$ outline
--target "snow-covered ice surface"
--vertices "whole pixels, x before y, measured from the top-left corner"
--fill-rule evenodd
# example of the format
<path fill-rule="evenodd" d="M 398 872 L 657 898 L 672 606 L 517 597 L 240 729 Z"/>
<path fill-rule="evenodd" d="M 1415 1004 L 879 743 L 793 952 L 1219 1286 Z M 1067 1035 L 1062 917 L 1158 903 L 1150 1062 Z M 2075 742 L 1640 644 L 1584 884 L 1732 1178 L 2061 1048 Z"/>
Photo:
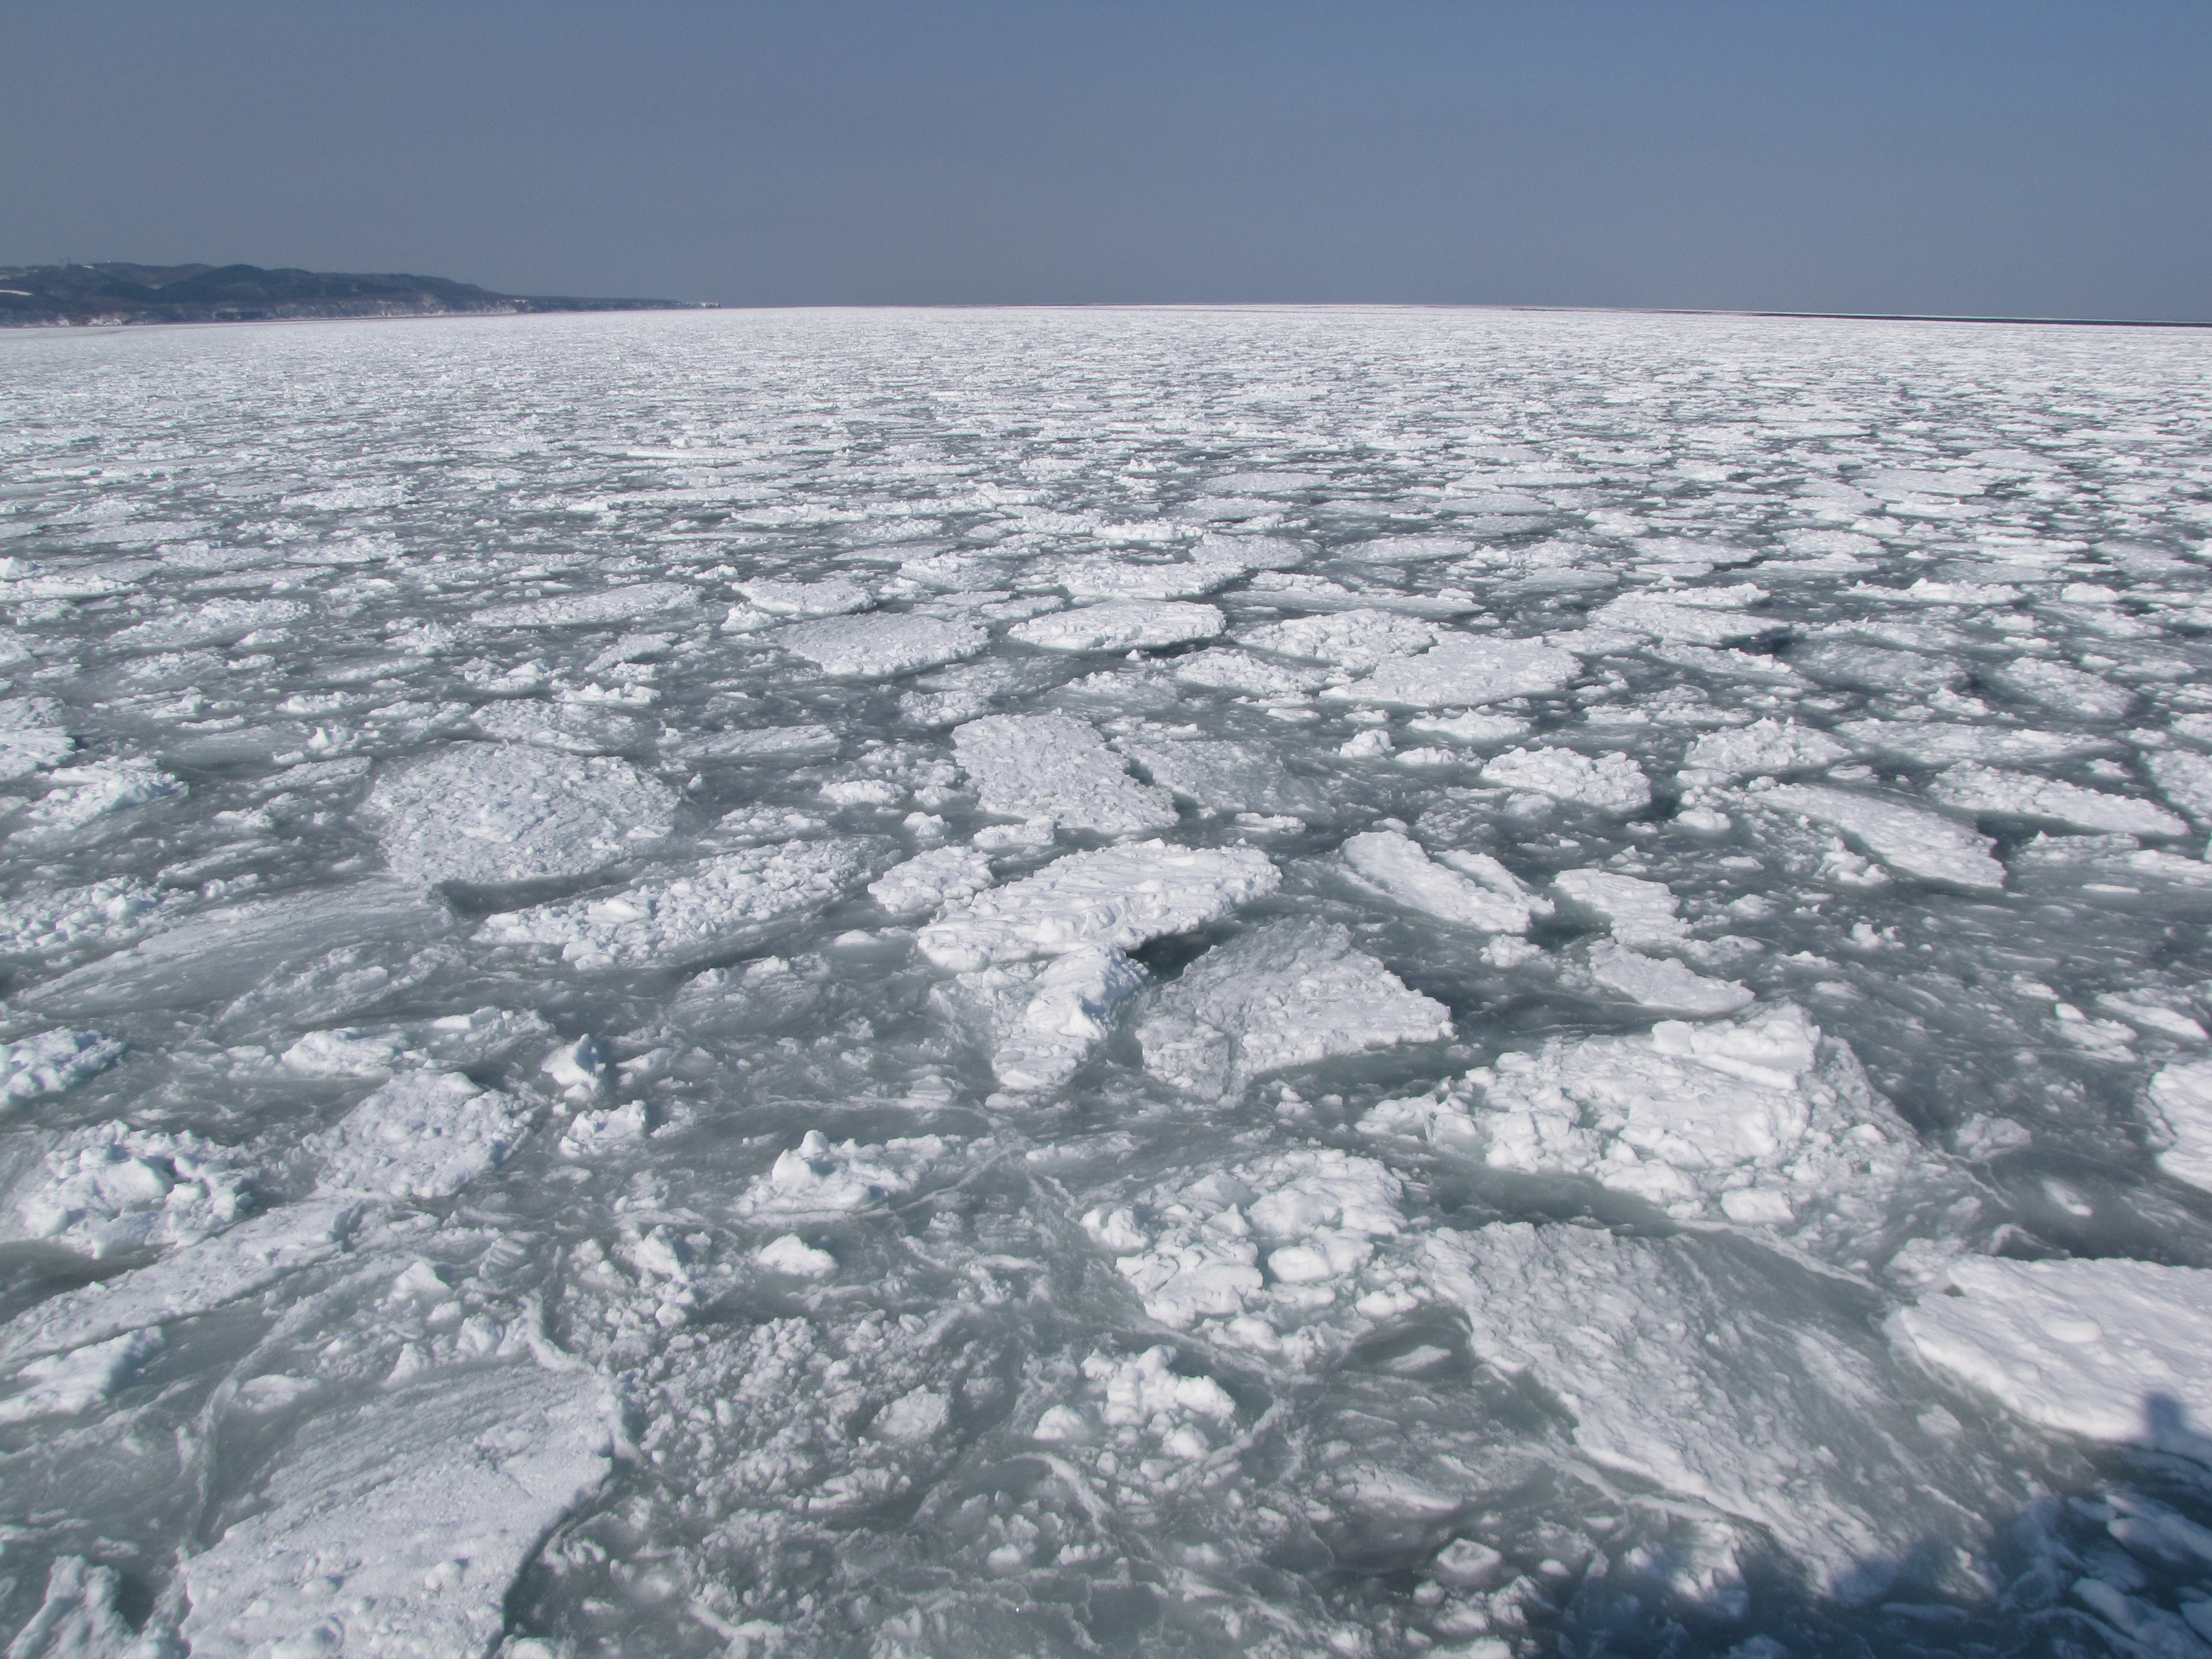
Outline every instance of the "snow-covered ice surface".
<path fill-rule="evenodd" d="M 30 333 L 0 340 L 0 1636 L 15 1655 L 863 1656 L 2212 1655 L 2212 341 L 2188 331 L 1342 309 L 685 313 Z"/>

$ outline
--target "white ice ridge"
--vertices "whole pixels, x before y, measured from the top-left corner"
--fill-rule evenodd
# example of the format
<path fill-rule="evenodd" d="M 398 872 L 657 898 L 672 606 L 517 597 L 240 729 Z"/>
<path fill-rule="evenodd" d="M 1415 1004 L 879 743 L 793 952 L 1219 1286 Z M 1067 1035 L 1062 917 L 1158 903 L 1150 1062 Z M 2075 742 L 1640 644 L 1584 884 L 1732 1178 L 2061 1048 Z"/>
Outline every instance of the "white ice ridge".
<path fill-rule="evenodd" d="M 1089 605 L 1030 619 L 1009 629 L 1010 638 L 1047 649 L 1077 652 L 1152 649 L 1210 638 L 1222 631 L 1224 618 L 1215 605 L 1157 600 L 1122 600 Z"/>
<path fill-rule="evenodd" d="M 1977 1256 L 1953 1263 L 1947 1285 L 1893 1316 L 1893 1328 L 1924 1361 L 2040 1427 L 2096 1440 L 2162 1446 L 2204 1456 L 2212 1412 L 2212 1370 L 2204 1362 L 2212 1347 L 2212 1271 L 2119 1259 L 2028 1261 Z"/>
<path fill-rule="evenodd" d="M 955 755 L 977 787 L 981 805 L 988 812 L 1112 836 L 1170 827 L 1179 817 L 1169 792 L 1131 779 L 1121 757 L 1111 751 L 1092 726 L 1066 714 L 1050 713 L 1024 715 L 991 715 L 957 727 L 953 735 Z"/>
<path fill-rule="evenodd" d="M 1253 1079 L 1283 1069 L 1395 1043 L 1449 1040 L 1454 1030 L 1445 1006 L 1411 990 L 1382 963 L 1355 948 L 1346 928 L 1311 921 L 1282 921 L 1264 925 L 1203 955 L 1162 992 L 1136 1031 L 1148 1071 L 1176 1087 L 1215 1100 L 1237 1095 Z"/>
<path fill-rule="evenodd" d="M 2022 773 L 1966 762 L 1949 768 L 1929 783 L 1929 793 L 1936 799 L 1957 810 L 1984 815 L 2045 821 L 2086 831 L 2164 836 L 2182 835 L 2188 830 L 2185 821 L 2154 803 Z"/>
<path fill-rule="evenodd" d="M 834 1216 L 871 1208 L 905 1192 L 950 1155 L 955 1145 L 936 1136 L 895 1139 L 879 1146 L 862 1146 L 853 1140 L 832 1144 L 821 1131 L 807 1131 L 798 1147 L 780 1153 L 769 1172 L 756 1180 L 738 1199 L 738 1212 L 749 1220 L 785 1222 L 812 1216 Z"/>
<path fill-rule="evenodd" d="M 11 1042 L 0 1042 L 0 1114 L 40 1096 L 64 1091 L 98 1074 L 121 1057 L 123 1044 L 90 1031 L 52 1030 Z"/>
<path fill-rule="evenodd" d="M 252 1496 L 252 1511 L 182 1564 L 188 1611 L 182 1627 L 195 1659 L 257 1659 L 326 1654 L 378 1659 L 466 1659 L 491 1651 L 504 1629 L 508 1589 L 555 1522 L 600 1486 L 611 1470 L 612 1407 L 603 1382 L 590 1372 L 496 1368 L 437 1374 L 318 1416 L 303 1427 Z"/>
<path fill-rule="evenodd" d="M 2212 1061 L 2201 1060 L 2168 1065 L 2154 1076 L 2148 1092 L 2148 1103 L 2159 1149 L 2157 1158 L 2160 1168 L 2176 1179 L 2212 1192 Z"/>
<path fill-rule="evenodd" d="M 1725 784 L 1749 776 L 1776 776 L 1792 772 L 1822 769 L 1850 758 L 1852 750 L 1822 731 L 1796 723 L 1763 718 L 1744 726 L 1703 734 L 1692 744 L 1683 758 L 1682 779 L 1692 786 Z"/>
<path fill-rule="evenodd" d="M 886 910 L 896 914 L 941 907 L 993 886 L 994 880 L 988 855 L 972 847 L 943 847 L 926 852 L 894 866 L 868 885 L 868 891 Z"/>
<path fill-rule="evenodd" d="M 1996 890 L 2005 885 L 2005 867 L 1990 855 L 1991 842 L 1951 817 L 1893 798 L 1822 785 L 1787 784 L 1754 794 L 1730 797 L 1731 805 L 1781 810 L 1831 826 L 1863 845 L 1884 863 L 1902 872 L 1927 880 L 1982 890 Z"/>
<path fill-rule="evenodd" d="M 1437 638 L 1436 627 L 1417 619 L 1376 609 L 1352 609 L 1332 614 L 1305 617 L 1255 628 L 1238 636 L 1241 645 L 1279 655 L 1327 663 L 1358 673 L 1373 670 L 1386 660 L 1426 650 Z"/>
<path fill-rule="evenodd" d="M 1665 949 L 1680 944 L 1687 936 L 1687 926 L 1677 915 L 1678 901 L 1665 884 L 1596 869 L 1577 869 L 1560 872 L 1553 880 L 1553 890 L 1571 902 L 1604 919 L 1614 939 L 1634 950 Z"/>
<path fill-rule="evenodd" d="M 1651 803 L 1650 781 L 1631 757 L 1618 752 L 1591 757 L 1565 748 L 1510 749 L 1489 761 L 1480 774 L 1484 783 L 1534 793 L 1601 811 L 1623 815 L 1640 811 Z"/>
<path fill-rule="evenodd" d="M 164 1345 L 161 1332 L 149 1328 L 33 1361 L 23 1366 L 15 1379 L 21 1390 L 0 1401 L 0 1425 L 21 1423 L 45 1417 L 79 1415 L 106 1401 Z"/>
<path fill-rule="evenodd" d="M 1338 1352 L 1374 1323 L 1411 1311 L 1422 1299 L 1418 1274 L 1389 1243 L 1407 1231 L 1401 1182 L 1379 1162 L 1329 1148 L 1281 1152 L 1197 1177 L 1163 1182 L 1125 1206 L 1102 1206 L 1085 1214 L 1081 1224 L 1096 1243 L 1110 1253 L 1155 1321 L 1304 1370 Z"/>
<path fill-rule="evenodd" d="M 771 642 L 836 677 L 875 678 L 896 676 L 964 659 L 982 650 L 989 639 L 985 630 L 973 623 L 915 615 L 890 614 L 825 619 L 784 627 L 766 636 Z"/>
<path fill-rule="evenodd" d="M 1525 640 L 1452 635 L 1419 656 L 1395 657 L 1383 662 L 1363 680 L 1326 691 L 1323 696 L 1363 704 L 1413 708 L 1471 707 L 1520 696 L 1551 695 L 1565 688 L 1580 672 L 1579 660 L 1572 653 Z"/>
<path fill-rule="evenodd" d="M 322 1161 L 318 1192 L 329 1196 L 352 1194 L 392 1199 L 433 1200 L 447 1197 L 506 1159 L 526 1134 L 532 1114 L 530 1103 L 512 1095 L 484 1088 L 459 1073 L 404 1073 L 374 1091 L 332 1127 L 307 1139 L 307 1148 Z"/>
<path fill-rule="evenodd" d="M 685 584 L 663 581 L 644 583 L 580 594 L 562 594 L 475 611 L 469 619 L 477 626 L 495 629 L 535 629 L 616 623 L 690 608 L 700 603 L 696 591 Z"/>
<path fill-rule="evenodd" d="M 556 902 L 493 915 L 482 923 L 476 938 L 484 943 L 557 946 L 565 961 L 582 969 L 681 966 L 756 938 L 765 930 L 817 912 L 860 884 L 883 843 L 850 836 L 744 848 L 651 878 L 613 895 Z"/>
<path fill-rule="evenodd" d="M 1511 1052 L 1429 1097 L 1383 1103 L 1362 1125 L 1373 1133 L 1412 1131 L 1475 1150 L 1492 1168 L 1585 1176 L 1686 1218 L 1721 1216 L 1743 1224 L 1788 1225 L 1800 1210 L 1902 1160 L 1910 1133 L 1872 1093 L 1846 1048 L 1832 1043 L 1824 1059 L 1821 1034 L 1796 1006 L 1778 1004 L 1729 1022 L 1697 1025 L 1663 1020 L 1646 1035 L 1551 1039 L 1534 1053 Z"/>
<path fill-rule="evenodd" d="M 453 881 L 491 885 L 586 874 L 629 856 L 665 836 L 679 799 L 675 792 L 617 758 L 566 757 L 520 745 L 465 743 L 451 744 L 429 759 L 380 775 L 362 808 L 394 873 L 429 884 Z"/>
<path fill-rule="evenodd" d="M 1870 719 L 1844 722 L 1836 728 L 1838 734 L 1862 752 L 1893 755 L 1929 765 L 1945 765 L 1963 760 L 2033 765 L 2090 754 L 2112 747 L 2108 738 L 2075 732 L 2056 732 L 2025 727 L 1954 724 L 1941 721 L 1881 720 Z"/>
<path fill-rule="evenodd" d="M 1526 934 L 1533 916 L 1551 914 L 1551 903 L 1535 896 L 1494 858 L 1480 854 L 1451 852 L 1433 861 L 1420 846 L 1401 832 L 1386 830 L 1364 833 L 1347 839 L 1341 849 L 1347 866 L 1358 877 L 1398 902 L 1450 923 L 1495 933 Z"/>
<path fill-rule="evenodd" d="M 1855 1331 L 1814 1315 L 1783 1321 L 1746 1313 L 1774 1290 L 1696 1237 L 1637 1238 L 1575 1225 L 1514 1223 L 1428 1236 L 1419 1264 L 1432 1295 L 1465 1316 L 1472 1354 L 1504 1376 L 1531 1381 L 1565 1408 L 1576 1450 L 1601 1469 L 1628 1474 L 1759 1531 L 1740 1536 L 1735 1553 L 1753 1557 L 1776 1544 L 1808 1570 L 1820 1592 L 1853 1604 L 1881 1594 L 1910 1553 L 1941 1535 L 1965 1544 L 1983 1473 L 1942 1438 L 1870 1406 L 1898 1398 L 1899 1379 L 1868 1354 Z"/>

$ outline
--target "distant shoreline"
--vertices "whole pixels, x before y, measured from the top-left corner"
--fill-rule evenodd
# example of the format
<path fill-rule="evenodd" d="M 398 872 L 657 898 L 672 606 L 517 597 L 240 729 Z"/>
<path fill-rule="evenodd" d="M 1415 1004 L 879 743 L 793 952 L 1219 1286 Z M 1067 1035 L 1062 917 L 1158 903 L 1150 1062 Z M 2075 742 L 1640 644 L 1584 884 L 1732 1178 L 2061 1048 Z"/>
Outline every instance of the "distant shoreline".
<path fill-rule="evenodd" d="M 714 308 L 710 303 L 657 299 L 505 295 L 453 280 L 400 273 L 333 273 L 237 264 L 159 266 L 104 262 L 90 265 L 0 266 L 0 327 L 46 328 L 135 326 L 153 324 L 189 324 Z"/>

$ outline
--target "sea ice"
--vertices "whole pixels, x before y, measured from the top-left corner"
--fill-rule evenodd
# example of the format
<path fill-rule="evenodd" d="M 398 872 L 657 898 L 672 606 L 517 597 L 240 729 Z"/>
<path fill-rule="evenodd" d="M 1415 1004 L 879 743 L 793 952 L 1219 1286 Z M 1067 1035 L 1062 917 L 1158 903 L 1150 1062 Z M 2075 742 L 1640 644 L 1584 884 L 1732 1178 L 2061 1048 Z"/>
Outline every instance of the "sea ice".
<path fill-rule="evenodd" d="M 1893 1316 L 1894 1330 L 1926 1363 L 2039 1426 L 2095 1440 L 2159 1445 L 2177 1439 L 2185 1450 L 2212 1415 L 2212 1390 L 2202 1358 L 2212 1340 L 2212 1271 L 2120 1259 L 2035 1261 L 1978 1257 L 1954 1261 L 1943 1284 Z"/>
<path fill-rule="evenodd" d="M 1650 781 L 1631 757 L 1619 752 L 1591 757 L 1565 748 L 1512 748 L 1488 761 L 1480 775 L 1485 783 L 1529 792 L 1605 812 L 1627 814 L 1640 811 L 1651 803 Z"/>
<path fill-rule="evenodd" d="M 1415 708 L 1473 707 L 1519 696 L 1548 695 L 1564 690 L 1579 673 L 1579 662 L 1571 653 L 1527 641 L 1453 635 L 1418 656 L 1390 657 L 1362 680 L 1323 694 L 1361 704 Z"/>
<path fill-rule="evenodd" d="M 1093 604 L 1035 618 L 1010 629 L 1009 637 L 1043 648 L 1073 652 L 1127 651 L 1133 648 L 1153 649 L 1211 638 L 1223 630 L 1223 614 L 1213 605 L 1156 601 L 1129 600 Z"/>
<path fill-rule="evenodd" d="M 1551 908 L 1494 859 L 1482 854 L 1446 854 L 1446 862 L 1433 861 L 1419 844 L 1397 830 L 1376 830 L 1349 837 L 1341 848 L 1346 865 L 1361 878 L 1399 902 L 1445 921 L 1494 933 L 1526 934 L 1533 915 L 1548 915 Z"/>
<path fill-rule="evenodd" d="M 1976 814 L 2045 821 L 2085 831 L 2170 836 L 2186 833 L 2185 822 L 2151 802 L 1972 763 L 1960 763 L 1941 774 L 1928 786 L 1930 796 L 1947 805 Z"/>
<path fill-rule="evenodd" d="M 1409 989 L 1380 962 L 1354 948 L 1349 933 L 1340 926 L 1282 921 L 1261 927 L 1199 957 L 1157 1000 L 1136 1031 L 1149 1072 L 1177 1087 L 1216 1100 L 1237 1094 L 1251 1079 L 1276 1071 L 1397 1042 L 1447 1040 L 1454 1034 L 1448 1009 Z"/>
<path fill-rule="evenodd" d="M 673 791 L 618 759 L 559 757 L 512 744 L 455 744 L 434 757 L 380 776 L 363 805 L 363 815 L 376 830 L 388 866 L 395 873 L 428 884 L 453 881 L 492 885 L 586 874 L 630 855 L 667 836 L 679 799 Z"/>
<path fill-rule="evenodd" d="M 489 916 L 476 934 L 480 942 L 558 946 L 563 960 L 581 969 L 684 965 L 759 939 L 767 930 L 817 912 L 859 884 L 874 862 L 878 842 L 848 837 L 747 848 L 650 878 L 613 895 L 548 904 Z"/>
<path fill-rule="evenodd" d="M 193 1654 L 216 1659 L 319 1653 L 459 1659 L 488 1651 L 502 1635 L 509 1589 L 551 1526 L 611 1474 L 614 1409 L 605 1383 L 586 1370 L 556 1372 L 508 1366 L 422 1377 L 313 1418 L 252 1495 L 252 1506 L 182 1564 L 188 1609 L 182 1630 Z"/>
<path fill-rule="evenodd" d="M 972 623 L 915 615 L 872 615 L 802 623 L 778 629 L 767 637 L 775 645 L 835 677 L 890 678 L 974 656 L 988 641 L 986 631 Z"/>
<path fill-rule="evenodd" d="M 507 1093 L 485 1088 L 459 1073 L 423 1071 L 401 1074 L 373 1092 L 330 1130 L 309 1138 L 307 1147 L 322 1163 L 317 1191 L 330 1195 L 356 1194 L 397 1199 L 433 1200 L 449 1196 L 510 1156 L 526 1133 L 533 1113 L 530 1103 Z"/>
<path fill-rule="evenodd" d="M 1091 726 L 1066 714 L 993 715 L 958 726 L 953 734 L 956 757 L 975 783 L 985 811 L 1109 835 L 1127 835 L 1171 827 L 1177 817 L 1168 792 L 1135 781 Z"/>
<path fill-rule="evenodd" d="M 2153 1078 L 2148 1091 L 2148 1103 L 2160 1143 L 2157 1162 L 2164 1172 L 2199 1188 L 2212 1192 L 2212 1060 L 2177 1062 L 2163 1068 Z"/>
<path fill-rule="evenodd" d="M 1904 873 L 1933 882 L 1984 890 L 2001 889 L 2005 882 L 2004 867 L 1990 854 L 1990 842 L 1953 819 L 1890 797 L 1825 786 L 1788 784 L 1753 795 L 1733 798 L 1735 804 L 1787 811 L 1831 826 L 1864 845 L 1877 859 Z"/>

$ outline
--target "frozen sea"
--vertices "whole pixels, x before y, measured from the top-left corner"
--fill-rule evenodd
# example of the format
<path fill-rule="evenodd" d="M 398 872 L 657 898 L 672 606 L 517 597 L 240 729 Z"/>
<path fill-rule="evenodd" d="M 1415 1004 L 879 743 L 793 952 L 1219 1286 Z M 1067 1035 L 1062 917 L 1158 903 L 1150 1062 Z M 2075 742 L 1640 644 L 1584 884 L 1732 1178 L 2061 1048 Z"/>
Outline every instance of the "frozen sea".
<path fill-rule="evenodd" d="M 7 334 L 0 338 L 0 1624 L 8 1656 L 1347 1656 L 2212 1655 L 2212 337 L 2195 331 L 1399 309 L 690 313 Z"/>

